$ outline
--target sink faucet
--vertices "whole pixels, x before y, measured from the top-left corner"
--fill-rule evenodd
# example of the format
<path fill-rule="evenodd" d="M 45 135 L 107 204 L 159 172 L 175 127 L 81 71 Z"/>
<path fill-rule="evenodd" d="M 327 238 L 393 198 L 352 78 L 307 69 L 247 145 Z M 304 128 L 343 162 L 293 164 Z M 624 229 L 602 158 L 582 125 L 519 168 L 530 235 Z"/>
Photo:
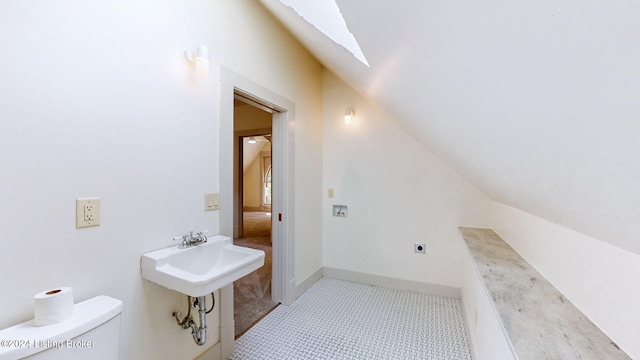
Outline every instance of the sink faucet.
<path fill-rule="evenodd" d="M 173 239 L 174 241 L 178 240 L 182 240 L 182 244 L 178 247 L 184 248 L 196 245 L 207 242 L 207 238 L 204 234 L 208 232 L 208 230 L 198 232 L 194 235 L 192 230 L 188 235 L 184 235 L 180 237 L 174 237 Z"/>

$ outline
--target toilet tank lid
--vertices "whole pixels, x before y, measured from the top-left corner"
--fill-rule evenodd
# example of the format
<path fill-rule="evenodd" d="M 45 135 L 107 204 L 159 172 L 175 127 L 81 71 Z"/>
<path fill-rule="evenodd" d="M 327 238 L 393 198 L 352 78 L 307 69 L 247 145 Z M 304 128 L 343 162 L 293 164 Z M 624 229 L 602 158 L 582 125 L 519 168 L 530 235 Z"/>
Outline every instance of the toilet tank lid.
<path fill-rule="evenodd" d="M 89 331 L 106 322 L 121 313 L 123 305 L 120 300 L 104 295 L 100 295 L 85 301 L 75 304 L 72 316 L 63 322 L 39 327 L 35 326 L 34 319 L 0 331 L 0 340 L 14 342 L 3 344 L 0 348 L 0 360 L 20 358 L 34 354 L 47 349 L 40 346 L 44 344 L 63 342 L 72 339 Z"/>

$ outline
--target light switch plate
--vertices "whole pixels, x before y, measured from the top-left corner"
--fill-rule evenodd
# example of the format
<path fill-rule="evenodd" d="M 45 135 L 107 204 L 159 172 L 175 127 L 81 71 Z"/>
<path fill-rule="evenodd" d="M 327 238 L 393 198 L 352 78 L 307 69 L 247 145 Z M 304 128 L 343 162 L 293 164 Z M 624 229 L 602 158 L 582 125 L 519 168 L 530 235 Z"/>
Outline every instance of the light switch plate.
<path fill-rule="evenodd" d="M 206 194 L 205 195 L 205 211 L 219 210 L 220 207 L 219 202 L 219 193 L 208 193 Z"/>
<path fill-rule="evenodd" d="M 77 198 L 76 201 L 76 228 L 83 228 L 88 227 L 99 226 L 101 221 L 101 213 L 100 198 Z"/>

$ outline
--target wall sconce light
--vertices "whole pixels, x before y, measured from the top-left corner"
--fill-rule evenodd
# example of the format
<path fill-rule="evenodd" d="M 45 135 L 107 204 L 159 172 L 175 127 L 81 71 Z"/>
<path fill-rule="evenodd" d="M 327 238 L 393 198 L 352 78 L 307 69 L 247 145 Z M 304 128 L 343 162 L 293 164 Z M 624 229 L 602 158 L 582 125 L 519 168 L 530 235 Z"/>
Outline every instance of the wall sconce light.
<path fill-rule="evenodd" d="M 345 115 L 344 120 L 346 125 L 350 125 L 352 120 L 352 118 L 355 114 L 355 112 L 354 111 L 350 109 L 346 109 L 345 111 Z"/>
<path fill-rule="evenodd" d="M 248 142 L 250 144 L 256 144 L 257 142 L 257 140 L 253 137 L 249 137 Z"/>
<path fill-rule="evenodd" d="M 181 54 L 181 57 L 184 62 L 189 65 L 195 65 L 197 73 L 202 76 L 207 76 L 209 71 L 209 61 L 208 48 L 204 45 L 201 44 L 196 47 L 195 53 L 188 49 L 184 49 Z"/>

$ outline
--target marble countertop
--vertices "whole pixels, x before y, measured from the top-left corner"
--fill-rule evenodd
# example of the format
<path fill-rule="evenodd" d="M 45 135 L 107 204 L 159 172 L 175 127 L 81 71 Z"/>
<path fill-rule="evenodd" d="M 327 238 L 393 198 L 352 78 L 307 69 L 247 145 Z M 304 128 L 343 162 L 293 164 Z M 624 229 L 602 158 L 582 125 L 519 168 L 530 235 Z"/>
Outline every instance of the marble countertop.
<path fill-rule="evenodd" d="M 519 359 L 630 359 L 614 342 L 597 327 L 578 309 L 491 229 L 459 228 L 465 240 L 480 276 L 493 302 L 503 326 L 516 354 Z"/>

